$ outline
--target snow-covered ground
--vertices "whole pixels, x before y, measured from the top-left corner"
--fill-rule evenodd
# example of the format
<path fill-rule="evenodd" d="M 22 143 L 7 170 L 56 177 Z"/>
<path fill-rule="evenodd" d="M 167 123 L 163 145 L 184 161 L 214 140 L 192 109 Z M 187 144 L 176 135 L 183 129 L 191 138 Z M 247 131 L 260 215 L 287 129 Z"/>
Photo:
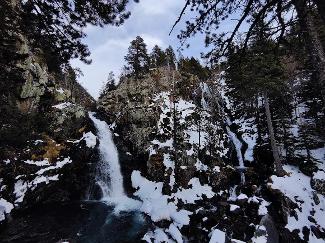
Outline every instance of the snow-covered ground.
<path fill-rule="evenodd" d="M 204 195 L 208 198 L 214 197 L 214 193 L 210 186 L 201 184 L 198 178 L 192 178 L 189 183 L 192 187 L 188 189 L 179 188 L 177 192 L 170 195 L 164 195 L 162 192 L 163 182 L 153 182 L 143 177 L 139 171 L 133 171 L 132 176 L 132 185 L 137 191 L 133 194 L 141 199 L 142 203 L 140 210 L 150 216 L 153 222 L 157 222 L 162 220 L 166 220 L 170 221 L 170 227 L 165 229 L 157 228 L 153 231 L 148 232 L 143 238 L 143 239 L 150 243 L 153 238 L 155 242 L 173 242 L 172 239 L 178 242 L 183 242 L 180 231 L 183 226 L 190 223 L 190 216 L 194 212 L 178 208 L 177 203 L 180 199 L 184 204 L 194 204 L 197 200 L 201 200 L 203 195 Z"/>
<path fill-rule="evenodd" d="M 272 181 L 269 185 L 272 189 L 276 189 L 279 190 L 294 203 L 297 204 L 297 208 L 294 209 L 295 215 L 288 215 L 288 222 L 286 226 L 290 231 L 299 230 L 299 235 L 302 240 L 303 238 L 303 228 L 306 227 L 309 229 L 313 226 L 325 230 L 325 197 L 313 190 L 310 184 L 311 178 L 305 175 L 301 172 L 295 166 L 285 165 L 284 168 L 287 171 L 288 175 L 284 177 L 280 177 L 274 176 L 271 177 Z M 317 239 L 314 234 L 310 230 L 309 242 L 325 242 Z M 319 172 L 319 175 L 324 181 L 325 179 L 324 173 Z M 315 201 L 316 195 L 319 199 L 319 202 Z"/>

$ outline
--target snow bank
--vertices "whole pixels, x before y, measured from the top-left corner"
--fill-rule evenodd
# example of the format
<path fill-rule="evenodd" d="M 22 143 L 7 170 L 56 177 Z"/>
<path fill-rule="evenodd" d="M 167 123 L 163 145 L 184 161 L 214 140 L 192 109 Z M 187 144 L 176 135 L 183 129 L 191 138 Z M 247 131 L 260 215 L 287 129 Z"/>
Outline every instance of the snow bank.
<path fill-rule="evenodd" d="M 146 233 L 142 239 L 143 240 L 149 243 L 152 243 L 152 239 L 154 239 L 154 242 L 157 243 L 173 243 L 173 242 L 164 231 L 164 230 L 160 228 L 156 228 L 154 232 L 150 231 Z"/>
<path fill-rule="evenodd" d="M 96 145 L 97 141 L 97 137 L 91 132 L 86 132 L 88 133 L 83 133 L 83 138 L 82 136 L 81 140 L 85 140 L 86 144 L 86 146 L 90 148 L 94 148 Z"/>
<path fill-rule="evenodd" d="M 84 132 L 82 137 L 78 140 L 67 140 L 67 142 L 76 143 L 78 143 L 84 140 L 86 142 L 86 146 L 90 148 L 94 148 L 96 146 L 97 142 L 97 137 L 98 136 L 94 135 L 91 131 L 86 133 Z"/>
<path fill-rule="evenodd" d="M 45 168 L 41 169 L 35 173 L 38 175 L 41 175 L 45 172 L 50 170 L 59 169 L 61 168 L 66 164 L 72 163 L 72 160 L 68 157 L 66 158 L 65 158 L 61 161 L 57 161 L 56 165 L 52 166 L 49 166 Z"/>
<path fill-rule="evenodd" d="M 173 224 L 170 224 L 170 225 L 167 231 L 168 231 L 168 232 L 177 243 L 181 243 L 183 242 L 182 235 L 179 230 L 175 225 L 176 224 L 171 223 Z"/>
<path fill-rule="evenodd" d="M 3 160 L 3 163 L 8 164 L 11 162 L 9 159 L 5 159 L 7 160 Z"/>
<path fill-rule="evenodd" d="M 131 177 L 132 182 L 132 186 L 138 190 L 133 194 L 137 196 L 142 200 L 143 203 L 140 209 L 143 212 L 149 215 L 154 222 L 156 222 L 165 219 L 174 221 L 178 226 L 188 225 L 190 220 L 189 215 L 193 214 L 186 210 L 178 210 L 177 206 L 172 202 L 168 202 L 169 197 L 167 195 L 163 195 L 162 192 L 163 183 L 158 181 L 158 183 L 150 181 L 143 177 L 141 175 L 139 171 L 133 171 Z"/>
<path fill-rule="evenodd" d="M 226 237 L 226 236 L 225 232 L 222 231 L 218 229 L 212 229 L 214 230 L 210 233 L 211 235 L 211 237 L 209 243 L 225 243 Z"/>
<path fill-rule="evenodd" d="M 62 110 L 72 105 L 74 105 L 70 102 L 65 102 L 58 104 L 51 107 L 61 110 Z"/>
<path fill-rule="evenodd" d="M 4 220 L 5 220 L 5 214 L 9 214 L 14 207 L 11 203 L 2 198 L 0 198 L 0 222 Z"/>
<path fill-rule="evenodd" d="M 36 172 L 34 176 L 35 176 L 33 180 L 26 180 L 28 179 L 23 180 L 24 176 L 21 175 L 16 177 L 16 182 L 14 186 L 15 204 L 16 205 L 17 205 L 22 202 L 23 202 L 27 190 L 35 190 L 39 184 L 44 183 L 48 184 L 52 181 L 57 181 L 59 180 L 59 176 L 58 174 L 49 176 L 50 175 L 44 175 L 45 172 L 51 171 L 53 170 L 62 168 L 63 166 L 72 162 L 69 157 L 67 157 L 60 161 L 59 161 L 54 165 L 49 166 L 48 167 L 49 163 L 47 159 L 40 161 L 26 160 L 25 163 L 37 166 L 45 167 Z"/>
<path fill-rule="evenodd" d="M 59 179 L 59 175 L 56 175 L 52 176 L 37 176 L 34 180 L 29 183 L 28 182 L 28 187 L 32 189 L 30 190 L 34 190 L 37 186 L 37 185 L 41 183 L 45 183 L 47 184 L 51 181 L 58 181 Z"/>
<path fill-rule="evenodd" d="M 50 165 L 50 164 L 47 158 L 44 158 L 46 159 L 40 161 L 28 160 L 24 161 L 24 163 L 38 166 L 46 166 Z"/>
<path fill-rule="evenodd" d="M 192 188 L 186 189 L 180 188 L 176 193 L 172 194 L 173 197 L 178 200 L 180 199 L 181 200 L 185 203 L 195 203 L 195 201 L 204 199 L 201 197 L 204 195 L 208 198 L 212 198 L 215 194 L 212 190 L 212 188 L 208 185 L 204 185 L 202 186 L 198 178 L 193 178 L 189 181 L 188 185 L 192 186 L 190 187 Z"/>
<path fill-rule="evenodd" d="M 197 161 L 195 165 L 195 166 L 198 172 L 199 171 L 206 171 L 210 168 L 208 166 L 204 164 L 198 159 L 197 160 Z"/>
<path fill-rule="evenodd" d="M 241 208 L 237 205 L 231 204 L 230 207 L 230 211 L 236 211 L 234 210 Z"/>
<path fill-rule="evenodd" d="M 325 172 L 323 171 L 317 171 L 317 172 L 313 174 L 313 178 L 317 180 L 325 180 Z"/>
<path fill-rule="evenodd" d="M 273 183 L 269 183 L 269 186 L 274 189 L 280 190 L 283 194 L 289 198 L 298 205 L 299 209 L 295 208 L 296 217 L 288 215 L 288 222 L 286 228 L 291 231 L 295 230 L 299 230 L 299 235 L 303 240 L 303 235 L 302 231 L 304 227 L 310 228 L 311 226 L 320 227 L 325 229 L 325 197 L 319 194 L 311 188 L 310 183 L 310 178 L 299 171 L 296 167 L 288 165 L 284 165 L 284 169 L 291 175 L 283 177 L 271 176 L 272 182 Z M 317 205 L 313 199 L 315 194 L 318 196 L 320 203 Z M 310 217 L 314 218 L 315 220 L 310 221 L 309 218 Z"/>
<path fill-rule="evenodd" d="M 143 177 L 139 171 L 133 171 L 131 178 L 133 187 L 138 190 L 133 194 L 141 199 L 142 203 L 140 210 L 150 216 L 153 221 L 156 222 L 162 220 L 168 220 L 172 221 L 168 228 L 165 230 L 158 228 L 153 232 L 148 232 L 143 239 L 150 243 L 152 238 L 156 240 L 153 242 L 163 242 L 164 240 L 167 242 L 183 242 L 180 230 L 184 225 L 188 225 L 190 221 L 189 215 L 193 214 L 190 211 L 181 209 L 181 211 L 177 206 L 178 200 L 180 200 L 186 204 L 193 204 L 198 200 L 202 200 L 204 195 L 208 198 L 212 198 L 215 194 L 210 186 L 201 184 L 198 178 L 193 178 L 189 181 L 189 189 L 179 188 L 176 193 L 171 194 L 170 196 L 162 194 L 163 182 L 153 182 Z M 174 164 L 167 160 L 165 163 L 165 167 L 173 168 Z M 168 239 L 170 235 L 172 239 Z"/>
<path fill-rule="evenodd" d="M 27 191 L 28 187 L 28 183 L 22 180 L 19 180 L 15 183 L 14 188 L 14 193 L 16 198 L 15 203 L 16 206 L 17 204 L 22 202 L 25 196 L 25 194 Z"/>

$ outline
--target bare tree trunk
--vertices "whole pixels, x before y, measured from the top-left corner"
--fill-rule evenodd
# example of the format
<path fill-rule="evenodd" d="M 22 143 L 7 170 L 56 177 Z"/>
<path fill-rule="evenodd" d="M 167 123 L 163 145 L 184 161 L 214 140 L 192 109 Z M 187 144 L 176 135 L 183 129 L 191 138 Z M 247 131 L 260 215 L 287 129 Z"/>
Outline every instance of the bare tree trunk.
<path fill-rule="evenodd" d="M 201 159 L 200 152 L 201 138 L 200 139 L 201 135 L 201 112 L 200 112 L 198 124 L 198 134 L 199 132 L 198 136 L 199 134 L 198 149 L 198 158 Z"/>
<path fill-rule="evenodd" d="M 320 38 L 316 29 L 314 23 L 313 19 L 309 12 L 307 4 L 305 0 L 295 0 L 293 1 L 299 20 L 299 24 L 304 37 L 306 46 L 311 56 L 311 60 L 316 72 L 319 82 L 323 99 L 325 102 L 325 55 L 323 47 Z M 321 0 L 322 2 L 325 0 Z"/>
<path fill-rule="evenodd" d="M 257 132 L 258 140 L 256 141 L 261 141 L 261 134 L 260 119 L 259 101 L 259 96 L 257 96 L 256 99 L 256 112 L 255 117 L 256 115 Z"/>
<path fill-rule="evenodd" d="M 283 176 L 285 175 L 285 171 L 283 169 L 282 164 L 279 153 L 275 138 L 274 131 L 272 123 L 272 119 L 271 114 L 269 102 L 267 93 L 265 91 L 264 94 L 264 103 L 267 121 L 268 131 L 271 144 L 272 151 L 274 160 L 275 173 L 279 176 Z"/>

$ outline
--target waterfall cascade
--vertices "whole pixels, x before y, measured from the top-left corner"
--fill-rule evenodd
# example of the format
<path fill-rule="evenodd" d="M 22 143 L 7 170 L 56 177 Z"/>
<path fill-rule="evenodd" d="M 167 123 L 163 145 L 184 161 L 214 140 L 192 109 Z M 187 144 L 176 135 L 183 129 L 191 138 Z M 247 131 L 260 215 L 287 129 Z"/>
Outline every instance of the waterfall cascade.
<path fill-rule="evenodd" d="M 227 125 L 226 130 L 227 128 L 227 133 L 230 139 L 234 145 L 236 150 L 237 158 L 239 162 L 239 166 L 238 168 L 240 172 L 241 176 L 241 183 L 244 184 L 245 184 L 245 176 L 244 172 L 246 168 L 244 165 L 244 162 L 241 150 L 242 146 L 242 144 L 235 133 L 231 131 L 230 126 L 231 126 L 231 122 L 229 118 L 227 117 L 226 121 Z"/>
<path fill-rule="evenodd" d="M 123 178 L 120 167 L 119 160 L 118 152 L 112 137 L 112 133 L 107 123 L 98 119 L 93 115 L 96 113 L 90 112 L 89 115 L 90 118 L 93 122 L 97 130 L 97 134 L 99 141 L 99 146 L 100 160 L 96 166 L 95 177 L 96 183 L 100 188 L 102 192 L 102 201 L 108 203 L 115 204 L 115 211 L 127 211 L 134 210 L 138 209 L 141 205 L 139 201 L 129 198 L 125 193 L 123 185 Z"/>
<path fill-rule="evenodd" d="M 226 127 L 227 133 L 232 143 L 234 144 L 237 156 L 239 163 L 238 169 L 240 173 L 241 177 L 241 184 L 245 184 L 245 176 L 244 172 L 246 169 L 245 165 L 244 167 L 244 163 L 243 156 L 241 150 L 242 146 L 242 142 L 238 139 L 237 135 L 233 132 L 232 132 L 230 128 L 232 123 L 230 119 L 224 111 L 224 115 L 226 116 Z M 205 83 L 201 83 L 200 85 L 202 92 L 201 103 L 203 108 L 207 110 L 211 109 L 208 103 L 205 98 L 205 95 L 210 98 L 212 102 L 214 98 L 213 99 L 212 93 L 209 86 Z M 214 101 L 212 105 L 217 106 L 218 102 L 219 101 Z"/>

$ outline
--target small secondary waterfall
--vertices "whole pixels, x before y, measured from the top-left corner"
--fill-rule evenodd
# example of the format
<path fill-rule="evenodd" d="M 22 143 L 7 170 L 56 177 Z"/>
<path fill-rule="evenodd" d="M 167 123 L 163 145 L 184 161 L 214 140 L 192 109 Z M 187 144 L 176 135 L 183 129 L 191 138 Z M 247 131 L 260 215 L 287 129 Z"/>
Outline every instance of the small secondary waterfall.
<path fill-rule="evenodd" d="M 232 132 L 230 128 L 231 124 L 232 124 L 228 116 L 224 113 L 226 117 L 226 122 L 227 126 L 226 127 L 227 133 L 230 139 L 234 145 L 236 150 L 237 157 L 239 162 L 238 170 L 240 171 L 241 179 L 241 184 L 245 184 L 245 176 L 244 172 L 246 168 L 244 165 L 244 162 L 243 157 L 241 152 L 242 144 L 235 133 Z M 206 95 L 211 98 L 212 97 L 211 93 L 212 93 L 209 87 L 206 83 L 201 83 L 200 86 L 202 91 L 201 102 L 202 106 L 205 110 L 209 108 L 209 106 L 205 99 L 204 95 Z M 215 102 L 216 105 L 219 102 Z"/>
<path fill-rule="evenodd" d="M 120 167 L 119 160 L 118 152 L 112 137 L 112 133 L 107 123 L 96 118 L 93 112 L 89 112 L 89 117 L 93 122 L 97 130 L 97 135 L 99 139 L 99 144 L 100 160 L 97 165 L 95 175 L 96 184 L 101 188 L 102 192 L 102 201 L 110 203 L 117 204 L 116 211 L 126 211 L 138 209 L 140 205 L 140 202 L 133 199 L 127 197 L 124 190 L 123 183 L 123 178 Z"/>
<path fill-rule="evenodd" d="M 227 124 L 226 130 L 227 128 L 227 133 L 235 147 L 237 156 L 239 162 L 239 166 L 238 169 L 240 170 L 241 178 L 241 183 L 244 184 L 245 182 L 245 176 L 244 171 L 246 167 L 244 166 L 244 162 L 241 150 L 242 146 L 242 145 L 241 141 L 237 138 L 237 135 L 230 130 L 231 123 L 229 118 L 227 116 L 226 120 Z"/>

